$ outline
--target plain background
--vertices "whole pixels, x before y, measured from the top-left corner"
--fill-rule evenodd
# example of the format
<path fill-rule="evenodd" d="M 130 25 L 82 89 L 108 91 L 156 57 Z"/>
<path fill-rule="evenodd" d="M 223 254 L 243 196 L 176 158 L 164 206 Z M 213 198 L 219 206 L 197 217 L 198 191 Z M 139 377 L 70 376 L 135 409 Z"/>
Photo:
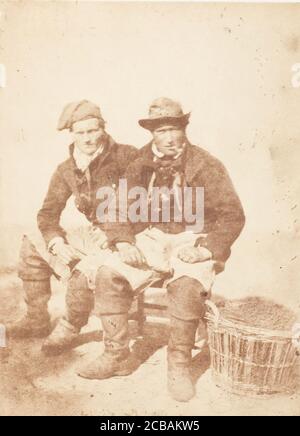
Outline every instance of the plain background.
<path fill-rule="evenodd" d="M 3 265 L 13 264 L 17 259 L 19 243 L 22 232 L 33 227 L 51 175 L 58 164 L 68 156 L 69 133 L 56 132 L 57 121 L 63 107 L 68 102 L 85 98 L 99 104 L 107 123 L 107 131 L 118 141 L 142 147 L 150 138 L 149 134 L 138 126 L 137 120 L 147 115 L 149 103 L 156 97 L 167 96 L 180 101 L 186 111 L 192 112 L 188 134 L 191 141 L 210 151 L 226 165 L 242 201 L 247 219 L 246 227 L 235 245 L 225 273 L 218 278 L 216 289 L 231 295 L 261 294 L 299 306 L 299 200 L 300 130 L 299 116 L 300 88 L 292 87 L 292 66 L 300 61 L 300 4 L 291 5 L 163 3 L 31 2 L 0 2 L 0 62 L 6 66 L 7 87 L 0 89 L 1 192 L 0 239 L 0 260 Z M 65 223 L 76 223 L 79 218 L 71 204 L 63 219 Z"/>

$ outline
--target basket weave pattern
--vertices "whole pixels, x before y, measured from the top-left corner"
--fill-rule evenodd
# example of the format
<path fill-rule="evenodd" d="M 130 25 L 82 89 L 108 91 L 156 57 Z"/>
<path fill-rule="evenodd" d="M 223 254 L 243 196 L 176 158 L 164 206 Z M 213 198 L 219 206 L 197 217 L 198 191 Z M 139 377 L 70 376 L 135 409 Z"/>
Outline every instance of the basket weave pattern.
<path fill-rule="evenodd" d="M 249 395 L 261 395 L 275 393 L 285 393 L 293 391 L 294 373 L 297 359 L 296 350 L 292 342 L 291 332 L 275 331 L 264 329 L 259 329 L 245 325 L 238 320 L 229 320 L 222 317 L 213 302 L 207 302 L 211 310 L 207 315 L 208 334 L 211 359 L 211 364 L 213 377 L 216 384 L 234 393 Z"/>

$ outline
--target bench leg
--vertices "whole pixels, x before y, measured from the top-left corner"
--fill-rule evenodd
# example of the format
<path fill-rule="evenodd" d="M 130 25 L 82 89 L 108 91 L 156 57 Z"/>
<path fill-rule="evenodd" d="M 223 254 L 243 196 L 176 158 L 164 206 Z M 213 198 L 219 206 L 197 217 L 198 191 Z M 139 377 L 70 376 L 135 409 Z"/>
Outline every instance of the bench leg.
<path fill-rule="evenodd" d="M 138 296 L 137 303 L 137 315 L 138 331 L 138 335 L 141 336 L 143 335 L 144 327 L 144 323 L 146 319 L 145 317 L 144 304 L 144 293 L 142 293 Z"/>

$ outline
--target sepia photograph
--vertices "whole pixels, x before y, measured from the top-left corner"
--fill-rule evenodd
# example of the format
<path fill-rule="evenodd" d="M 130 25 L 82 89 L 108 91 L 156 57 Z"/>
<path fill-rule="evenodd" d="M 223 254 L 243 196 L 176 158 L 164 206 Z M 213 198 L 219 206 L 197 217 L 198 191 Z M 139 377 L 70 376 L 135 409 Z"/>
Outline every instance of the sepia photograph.
<path fill-rule="evenodd" d="M 101 416 L 98 426 L 101 431 L 138 431 L 133 417 L 161 417 L 158 422 L 144 421 L 142 430 L 200 430 L 198 416 L 300 416 L 300 27 L 300 3 L 295 3 L 71 1 L 0 0 L 0 416 Z"/>

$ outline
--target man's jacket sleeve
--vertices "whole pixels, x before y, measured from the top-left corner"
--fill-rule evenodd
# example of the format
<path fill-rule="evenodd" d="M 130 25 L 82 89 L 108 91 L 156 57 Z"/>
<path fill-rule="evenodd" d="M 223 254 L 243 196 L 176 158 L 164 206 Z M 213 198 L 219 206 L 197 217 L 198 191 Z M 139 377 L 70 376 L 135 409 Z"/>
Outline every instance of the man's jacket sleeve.
<path fill-rule="evenodd" d="M 118 150 L 117 156 L 118 162 L 119 167 L 120 177 L 124 177 L 125 174 L 129 165 L 134 162 L 138 155 L 138 150 L 134 146 L 128 145 L 121 145 Z"/>
<path fill-rule="evenodd" d="M 60 225 L 60 218 L 67 201 L 72 193 L 70 188 L 63 177 L 60 168 L 58 167 L 51 179 L 46 197 L 43 203 L 42 207 L 38 213 L 37 218 L 38 226 L 46 243 L 47 246 L 54 237 L 61 237 L 65 238 L 65 232 Z"/>
<path fill-rule="evenodd" d="M 128 209 L 130 205 L 134 200 L 120 195 L 120 188 L 117 193 L 117 206 L 116 210 L 117 222 L 106 223 L 104 230 L 106 234 L 108 243 L 110 247 L 114 247 L 116 243 L 121 242 L 135 243 L 135 233 L 132 225 L 130 221 L 127 216 Z M 135 162 L 131 163 L 128 167 L 124 177 L 127 183 L 127 191 L 136 186 L 142 186 L 139 162 L 137 159 Z"/>
<path fill-rule="evenodd" d="M 121 202 L 125 200 L 119 195 L 119 190 L 118 188 L 117 193 L 116 212 L 117 222 L 107 222 L 101 225 L 101 229 L 106 233 L 108 245 L 113 248 L 117 242 L 122 242 L 135 243 L 135 237 L 131 224 L 127 222 L 127 204 L 121 204 Z M 134 163 L 138 155 L 138 150 L 136 147 L 128 145 L 122 145 L 118 147 L 117 158 L 119 169 L 119 179 L 125 179 L 128 185 L 134 186 L 137 178 L 133 177 L 132 168 L 134 168 Z M 123 223 L 119 221 L 118 217 L 125 213 L 125 207 L 126 209 L 126 216 L 123 216 Z"/>
<path fill-rule="evenodd" d="M 204 188 L 204 195 L 205 213 L 204 220 L 209 229 L 207 237 L 203 240 L 199 240 L 201 246 L 205 246 L 212 254 L 215 261 L 225 262 L 231 254 L 230 248 L 241 232 L 245 223 L 245 218 L 243 209 L 241 203 L 226 169 L 221 162 L 215 159 L 202 170 L 201 178 Z"/>

